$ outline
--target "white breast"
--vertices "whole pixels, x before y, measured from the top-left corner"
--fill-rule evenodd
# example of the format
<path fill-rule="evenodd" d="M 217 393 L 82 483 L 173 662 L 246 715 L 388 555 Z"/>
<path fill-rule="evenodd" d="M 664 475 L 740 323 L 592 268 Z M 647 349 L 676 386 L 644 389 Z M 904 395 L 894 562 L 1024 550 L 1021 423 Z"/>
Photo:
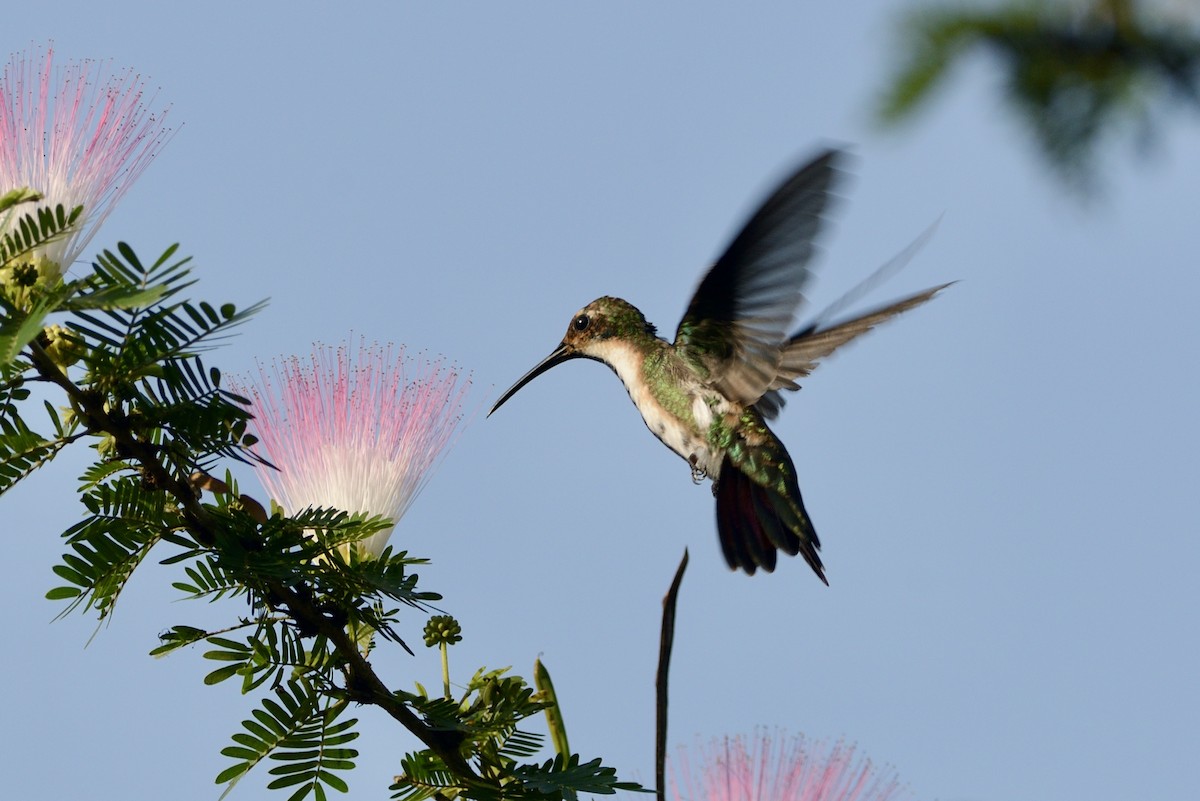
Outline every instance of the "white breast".
<path fill-rule="evenodd" d="M 598 354 L 614 369 L 650 431 L 669 448 L 694 467 L 699 469 L 711 478 L 715 478 L 719 470 L 722 454 L 711 449 L 704 438 L 695 435 L 691 426 L 687 425 L 665 409 L 648 389 L 641 375 L 642 355 L 626 343 L 608 341 Z M 713 420 L 713 410 L 702 396 L 695 395 L 692 405 L 692 413 L 700 431 L 707 431 Z"/>

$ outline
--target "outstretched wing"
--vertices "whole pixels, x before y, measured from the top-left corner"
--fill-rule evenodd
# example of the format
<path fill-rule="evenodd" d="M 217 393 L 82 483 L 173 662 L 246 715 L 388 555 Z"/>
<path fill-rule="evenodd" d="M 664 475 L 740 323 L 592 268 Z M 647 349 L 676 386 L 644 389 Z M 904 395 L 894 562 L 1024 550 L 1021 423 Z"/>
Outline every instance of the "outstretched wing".
<path fill-rule="evenodd" d="M 778 391 L 799 389 L 796 379 L 809 375 L 815 368 L 819 360 L 830 355 L 838 348 L 893 317 L 926 302 L 951 284 L 947 283 L 907 297 L 849 320 L 824 328 L 813 325 L 796 333 L 783 348 L 776 375 L 767 393 L 755 404 L 766 419 L 773 419 L 785 403 Z"/>
<path fill-rule="evenodd" d="M 802 299 L 801 291 L 810 274 L 808 267 L 815 250 L 814 240 L 820 228 L 843 153 L 829 149 L 791 174 L 754 214 L 700 284 L 676 333 L 675 344 L 681 354 L 708 372 L 712 385 L 727 397 L 747 405 L 754 403 L 769 389 L 779 371 L 780 350 Z"/>

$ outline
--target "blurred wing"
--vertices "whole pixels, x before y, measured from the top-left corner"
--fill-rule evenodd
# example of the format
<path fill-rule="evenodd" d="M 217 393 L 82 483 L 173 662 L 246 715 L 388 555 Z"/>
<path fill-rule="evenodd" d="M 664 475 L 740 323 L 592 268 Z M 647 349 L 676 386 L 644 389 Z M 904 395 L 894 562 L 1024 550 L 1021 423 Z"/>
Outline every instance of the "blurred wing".
<path fill-rule="evenodd" d="M 813 325 L 795 334 L 784 347 L 776 375 L 766 394 L 757 402 L 757 407 L 766 419 L 773 419 L 785 403 L 778 390 L 799 390 L 795 379 L 810 375 L 820 360 L 830 355 L 838 348 L 899 314 L 925 303 L 951 284 L 948 283 L 928 289 L 846 321 L 824 328 Z"/>
<path fill-rule="evenodd" d="M 776 378 L 781 348 L 802 299 L 801 289 L 811 275 L 807 266 L 815 251 L 813 241 L 821 226 L 842 152 L 831 149 L 797 170 L 764 202 L 701 282 L 678 329 L 675 344 L 686 358 L 708 370 L 711 384 L 726 396 L 748 405 L 758 400 Z"/>

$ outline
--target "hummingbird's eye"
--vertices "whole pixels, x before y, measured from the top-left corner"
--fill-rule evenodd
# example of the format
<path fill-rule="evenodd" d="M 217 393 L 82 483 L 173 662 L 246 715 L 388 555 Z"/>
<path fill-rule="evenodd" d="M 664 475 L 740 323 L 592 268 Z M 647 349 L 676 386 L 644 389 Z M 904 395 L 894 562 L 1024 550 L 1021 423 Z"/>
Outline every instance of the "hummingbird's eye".
<path fill-rule="evenodd" d="M 573 322 L 573 327 L 575 331 L 581 332 L 586 330 L 589 326 L 591 321 L 589 316 L 585 314 L 580 314 Z"/>

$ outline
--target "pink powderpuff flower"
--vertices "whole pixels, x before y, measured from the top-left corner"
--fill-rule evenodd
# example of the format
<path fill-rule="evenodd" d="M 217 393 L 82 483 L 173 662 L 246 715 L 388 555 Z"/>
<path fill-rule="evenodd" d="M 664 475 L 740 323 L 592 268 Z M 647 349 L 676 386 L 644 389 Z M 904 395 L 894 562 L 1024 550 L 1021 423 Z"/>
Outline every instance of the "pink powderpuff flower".
<path fill-rule="evenodd" d="M 255 449 L 275 466 L 259 465 L 255 472 L 271 497 L 290 515 L 315 507 L 384 516 L 397 523 L 428 480 L 463 419 L 462 408 L 470 383 L 469 377 L 461 381 L 458 369 L 439 360 L 427 361 L 414 371 L 402 348 L 360 345 L 356 354 L 345 345 L 335 349 L 317 344 L 310 361 L 294 357 L 274 362 L 270 372 L 259 366 L 259 380 L 247 391 L 254 417 L 250 428 L 259 439 Z M 361 552 L 377 559 L 395 527 L 363 539 Z"/>
<path fill-rule="evenodd" d="M 38 260 L 57 276 L 71 267 L 118 201 L 155 156 L 172 132 L 163 126 L 167 111 L 150 112 L 154 97 L 146 98 L 142 77 L 131 70 L 109 74 L 104 63 L 92 61 L 72 62 L 55 70 L 53 50 L 49 48 L 39 68 L 36 58 L 19 53 L 13 55 L 0 76 L 0 193 L 27 186 L 45 196 L 38 207 L 63 206 L 67 211 L 83 205 L 83 216 L 69 235 L 39 247 Z M 19 207 L 21 214 L 33 213 L 33 204 Z"/>
<path fill-rule="evenodd" d="M 759 732 L 752 738 L 737 737 L 714 741 L 699 749 L 700 763 L 698 769 L 691 766 L 683 749 L 669 767 L 674 801 L 891 801 L 902 797 L 901 788 L 893 770 L 879 770 L 866 758 L 855 759 L 855 748 L 838 741 L 832 747 L 797 736 L 789 741 L 784 735 Z"/>

